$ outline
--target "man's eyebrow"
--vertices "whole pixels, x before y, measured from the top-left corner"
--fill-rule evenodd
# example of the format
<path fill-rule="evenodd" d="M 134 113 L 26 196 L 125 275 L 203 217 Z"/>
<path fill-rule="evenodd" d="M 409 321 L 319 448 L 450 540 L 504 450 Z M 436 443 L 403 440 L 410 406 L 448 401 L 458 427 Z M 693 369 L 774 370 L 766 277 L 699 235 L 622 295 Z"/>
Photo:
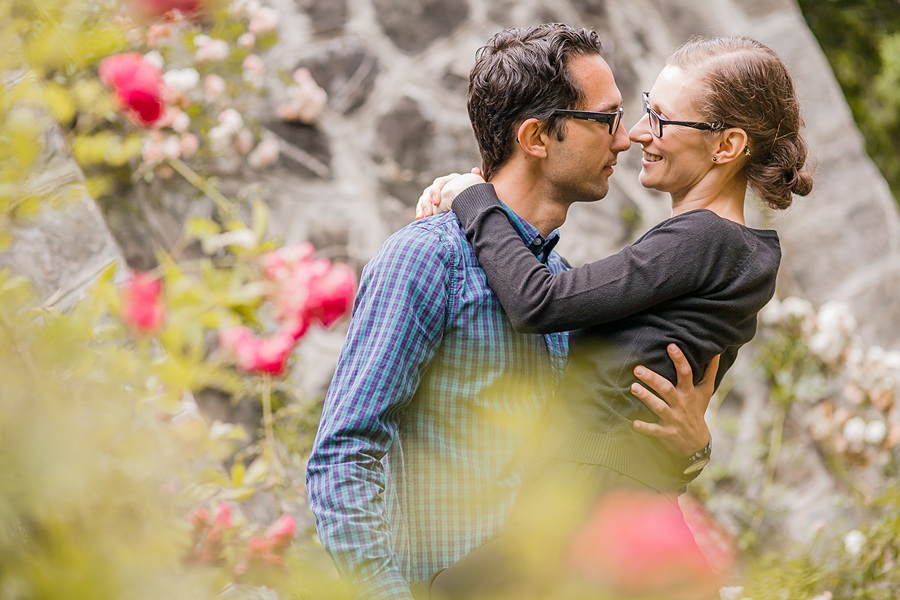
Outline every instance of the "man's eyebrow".
<path fill-rule="evenodd" d="M 596 109 L 591 109 L 597 112 L 617 112 L 622 104 L 623 103 L 619 102 L 617 103 L 610 103 L 602 106 Z"/>

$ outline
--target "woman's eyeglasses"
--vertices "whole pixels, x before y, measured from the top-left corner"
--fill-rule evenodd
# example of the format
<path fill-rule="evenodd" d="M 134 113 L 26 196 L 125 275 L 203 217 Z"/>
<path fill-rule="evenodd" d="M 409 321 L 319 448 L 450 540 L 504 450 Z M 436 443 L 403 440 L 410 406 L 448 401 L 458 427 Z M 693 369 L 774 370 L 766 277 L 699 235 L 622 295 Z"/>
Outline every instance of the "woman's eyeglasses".
<path fill-rule="evenodd" d="M 700 130 L 711 130 L 716 131 L 728 128 L 728 124 L 717 122 L 696 122 L 669 120 L 664 118 L 651 108 L 649 97 L 649 92 L 643 92 L 642 97 L 645 110 L 649 116 L 650 127 L 652 134 L 658 138 L 663 138 L 663 125 L 675 125 L 687 127 Z"/>

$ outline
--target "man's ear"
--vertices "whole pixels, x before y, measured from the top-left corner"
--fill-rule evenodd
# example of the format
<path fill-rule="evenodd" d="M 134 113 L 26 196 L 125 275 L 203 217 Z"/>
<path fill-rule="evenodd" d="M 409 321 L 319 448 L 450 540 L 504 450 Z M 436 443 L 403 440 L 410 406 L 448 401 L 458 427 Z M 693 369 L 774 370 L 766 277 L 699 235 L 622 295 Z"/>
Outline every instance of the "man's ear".
<path fill-rule="evenodd" d="M 528 118 L 521 122 L 516 133 L 516 142 L 526 155 L 537 158 L 545 158 L 547 154 L 546 141 L 547 143 L 547 134 L 543 122 L 535 118 Z"/>
<path fill-rule="evenodd" d="M 743 155 L 749 142 L 749 138 L 744 130 L 740 128 L 735 127 L 727 129 L 722 133 L 718 144 L 714 152 L 715 162 L 720 164 L 732 161 Z"/>

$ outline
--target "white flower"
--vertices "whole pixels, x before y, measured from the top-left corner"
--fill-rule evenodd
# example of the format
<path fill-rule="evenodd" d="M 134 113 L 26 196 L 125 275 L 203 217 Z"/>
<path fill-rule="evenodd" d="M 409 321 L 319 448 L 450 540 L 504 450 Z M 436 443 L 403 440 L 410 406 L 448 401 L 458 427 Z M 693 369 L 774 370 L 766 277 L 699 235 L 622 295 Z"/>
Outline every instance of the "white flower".
<path fill-rule="evenodd" d="M 244 121 L 240 113 L 235 109 L 229 108 L 224 110 L 219 114 L 218 119 L 222 127 L 232 135 L 237 133 L 244 125 Z"/>
<path fill-rule="evenodd" d="M 263 60 L 256 54 L 249 54 L 242 63 L 243 71 L 243 79 L 255 87 L 262 87 L 264 82 L 265 70 L 265 65 Z"/>
<path fill-rule="evenodd" d="M 181 155 L 181 138 L 177 135 L 170 135 L 164 140 L 162 147 L 162 152 L 167 158 L 176 159 Z"/>
<path fill-rule="evenodd" d="M 814 315 L 814 310 L 812 305 L 809 301 L 798 297 L 792 296 L 784 299 L 781 303 L 782 315 L 786 318 L 791 318 L 799 320 L 805 319 Z"/>
<path fill-rule="evenodd" d="M 860 531 L 854 529 L 847 533 L 844 538 L 844 544 L 846 552 L 855 556 L 860 553 L 867 539 L 865 535 Z"/>
<path fill-rule="evenodd" d="M 210 142 L 210 148 L 215 152 L 220 153 L 225 151 L 229 146 L 233 133 L 225 126 L 220 124 L 209 129 L 208 135 Z"/>
<path fill-rule="evenodd" d="M 839 359 L 842 351 L 847 340 L 838 330 L 819 330 L 810 337 L 808 341 L 808 347 L 813 354 L 825 363 L 833 363 Z"/>
<path fill-rule="evenodd" d="M 186 132 L 181 135 L 180 142 L 181 152 L 183 156 L 188 157 L 193 156 L 199 150 L 200 142 L 199 137 L 192 133 Z"/>
<path fill-rule="evenodd" d="M 744 589 L 742 586 L 727 586 L 725 587 L 721 587 L 719 591 L 720 595 L 720 600 L 740 600 L 743 595 Z"/>
<path fill-rule="evenodd" d="M 277 28 L 279 20 L 279 13 L 273 8 L 264 6 L 255 11 L 252 15 L 248 28 L 250 32 L 257 36 L 272 32 Z"/>
<path fill-rule="evenodd" d="M 190 125 L 191 120 L 187 113 L 179 110 L 173 116 L 171 120 L 171 128 L 180 133 L 185 132 Z"/>
<path fill-rule="evenodd" d="M 884 421 L 877 419 L 868 422 L 866 425 L 864 435 L 866 442 L 867 442 L 873 445 L 878 445 L 885 440 L 887 433 L 887 427 Z"/>
<path fill-rule="evenodd" d="M 844 424 L 843 433 L 844 439 L 850 444 L 860 444 L 865 440 L 866 434 L 866 423 L 862 418 L 857 416 L 850 419 Z"/>
<path fill-rule="evenodd" d="M 780 322 L 782 316 L 781 303 L 778 299 L 773 297 L 760 311 L 759 316 L 762 323 L 768 325 L 774 325 Z"/>
<path fill-rule="evenodd" d="M 833 600 L 833 596 L 831 592 L 830 591 L 826 591 L 826 592 L 817 595 L 810 600 Z"/>
<path fill-rule="evenodd" d="M 223 40 L 208 38 L 208 36 L 203 36 L 208 39 L 202 45 L 198 45 L 195 58 L 199 62 L 208 62 L 224 60 L 229 55 L 229 48 L 227 43 Z M 197 38 L 202 37 L 199 35 L 195 37 L 195 43 L 197 42 Z"/>
<path fill-rule="evenodd" d="M 822 330 L 831 330 L 846 334 L 850 334 L 856 329 L 857 323 L 848 305 L 842 302 L 834 301 L 829 301 L 822 305 L 819 309 L 817 316 L 818 327 Z"/>
<path fill-rule="evenodd" d="M 237 43 L 240 46 L 246 48 L 254 48 L 256 41 L 256 36 L 253 34 L 248 32 L 239 36 Z"/>
<path fill-rule="evenodd" d="M 204 96 L 206 101 L 212 103 L 219 99 L 224 93 L 226 89 L 226 85 L 225 80 L 220 76 L 215 74 L 211 74 L 204 78 Z"/>
<path fill-rule="evenodd" d="M 250 153 L 247 160 L 249 165 L 255 169 L 261 169 L 274 164 L 278 160 L 280 153 L 280 144 L 277 139 L 271 138 L 267 138 L 262 140 L 258 146 Z"/>
<path fill-rule="evenodd" d="M 235 140 L 235 148 L 242 154 L 247 154 L 253 149 L 254 141 L 254 137 L 251 131 L 246 128 L 242 128 L 237 134 Z"/>
<path fill-rule="evenodd" d="M 296 85 L 287 88 L 288 100 L 277 108 L 279 117 L 286 121 L 295 121 L 308 124 L 314 122 L 319 117 L 327 102 L 327 94 L 324 89 L 318 86 L 307 69 L 301 68 L 294 71 L 294 78 Z"/>
<path fill-rule="evenodd" d="M 160 53 L 154 50 L 148 52 L 144 55 L 144 59 L 158 68 L 162 70 L 164 67 L 165 62 L 164 59 Z"/>
<path fill-rule="evenodd" d="M 197 70 L 192 68 L 187 68 L 183 69 L 174 69 L 164 73 L 163 78 L 167 86 L 183 92 L 187 92 L 195 88 L 199 82 L 200 76 Z"/>

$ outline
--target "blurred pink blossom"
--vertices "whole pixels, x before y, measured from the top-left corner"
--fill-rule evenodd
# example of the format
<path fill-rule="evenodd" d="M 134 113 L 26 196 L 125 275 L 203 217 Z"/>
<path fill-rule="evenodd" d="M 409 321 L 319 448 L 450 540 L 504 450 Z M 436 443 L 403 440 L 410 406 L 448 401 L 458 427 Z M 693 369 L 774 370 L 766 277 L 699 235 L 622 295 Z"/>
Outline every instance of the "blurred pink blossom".
<path fill-rule="evenodd" d="M 289 546 L 296 530 L 296 522 L 293 516 L 289 514 L 284 514 L 274 523 L 270 526 L 266 533 L 268 538 L 271 542 L 274 549 L 283 549 Z"/>
<path fill-rule="evenodd" d="M 224 79 L 220 76 L 216 74 L 210 74 L 205 77 L 203 82 L 204 88 L 204 97 L 206 101 L 211 103 L 216 101 L 223 96 L 226 90 L 226 84 Z"/>
<path fill-rule="evenodd" d="M 287 100 L 278 107 L 278 116 L 286 121 L 293 121 L 310 124 L 316 121 L 327 103 L 327 93 L 317 84 L 308 70 L 303 67 L 294 71 L 294 78 L 295 84 L 287 88 Z"/>
<path fill-rule="evenodd" d="M 288 359 L 297 342 L 290 330 L 280 330 L 266 337 L 256 337 L 249 328 L 242 326 L 234 326 L 220 332 L 220 345 L 234 357 L 236 366 L 247 373 L 279 375 L 284 373 Z"/>
<path fill-rule="evenodd" d="M 138 124 L 147 127 L 157 122 L 163 114 L 165 108 L 163 98 L 165 87 L 161 70 L 139 53 L 131 52 L 107 57 L 100 62 L 99 73 L 100 80 L 114 90 L 120 105 L 136 118 Z"/>
<path fill-rule="evenodd" d="M 276 163 L 280 155 L 280 144 L 278 140 L 274 138 L 269 137 L 262 140 L 258 146 L 251 152 L 247 158 L 249 165 L 255 169 L 261 169 L 272 165 Z"/>
<path fill-rule="evenodd" d="M 248 27 L 249 31 L 256 36 L 264 35 L 273 31 L 277 28 L 279 20 L 279 15 L 278 11 L 271 7 L 263 6 L 253 12 Z"/>
<path fill-rule="evenodd" d="M 356 277 L 352 269 L 346 265 L 334 265 L 326 259 L 313 259 L 311 246 L 308 242 L 294 246 L 288 246 L 267 255 L 263 260 L 265 276 L 271 283 L 270 301 L 274 304 L 277 320 L 288 322 L 305 322 L 316 321 L 327 327 L 349 312 L 355 295 Z"/>
<path fill-rule="evenodd" d="M 717 579 L 699 548 L 677 504 L 673 500 L 658 493 L 618 490 L 608 494 L 600 500 L 585 524 L 571 539 L 566 551 L 566 563 L 575 575 L 600 588 L 631 596 L 663 594 L 669 598 L 696 598 L 713 596 L 720 587 Z"/>
<path fill-rule="evenodd" d="M 199 34 L 194 37 L 194 43 L 197 49 L 195 55 L 195 59 L 199 62 L 210 62 L 223 60 L 229 56 L 229 49 L 228 44 L 224 40 L 212 38 L 204 34 Z"/>
<path fill-rule="evenodd" d="M 144 335 L 150 335 L 155 333 L 163 326 L 166 316 L 166 309 L 162 297 L 162 284 L 159 278 L 144 272 L 133 273 L 124 290 L 121 316 L 127 326 L 137 333 Z"/>

